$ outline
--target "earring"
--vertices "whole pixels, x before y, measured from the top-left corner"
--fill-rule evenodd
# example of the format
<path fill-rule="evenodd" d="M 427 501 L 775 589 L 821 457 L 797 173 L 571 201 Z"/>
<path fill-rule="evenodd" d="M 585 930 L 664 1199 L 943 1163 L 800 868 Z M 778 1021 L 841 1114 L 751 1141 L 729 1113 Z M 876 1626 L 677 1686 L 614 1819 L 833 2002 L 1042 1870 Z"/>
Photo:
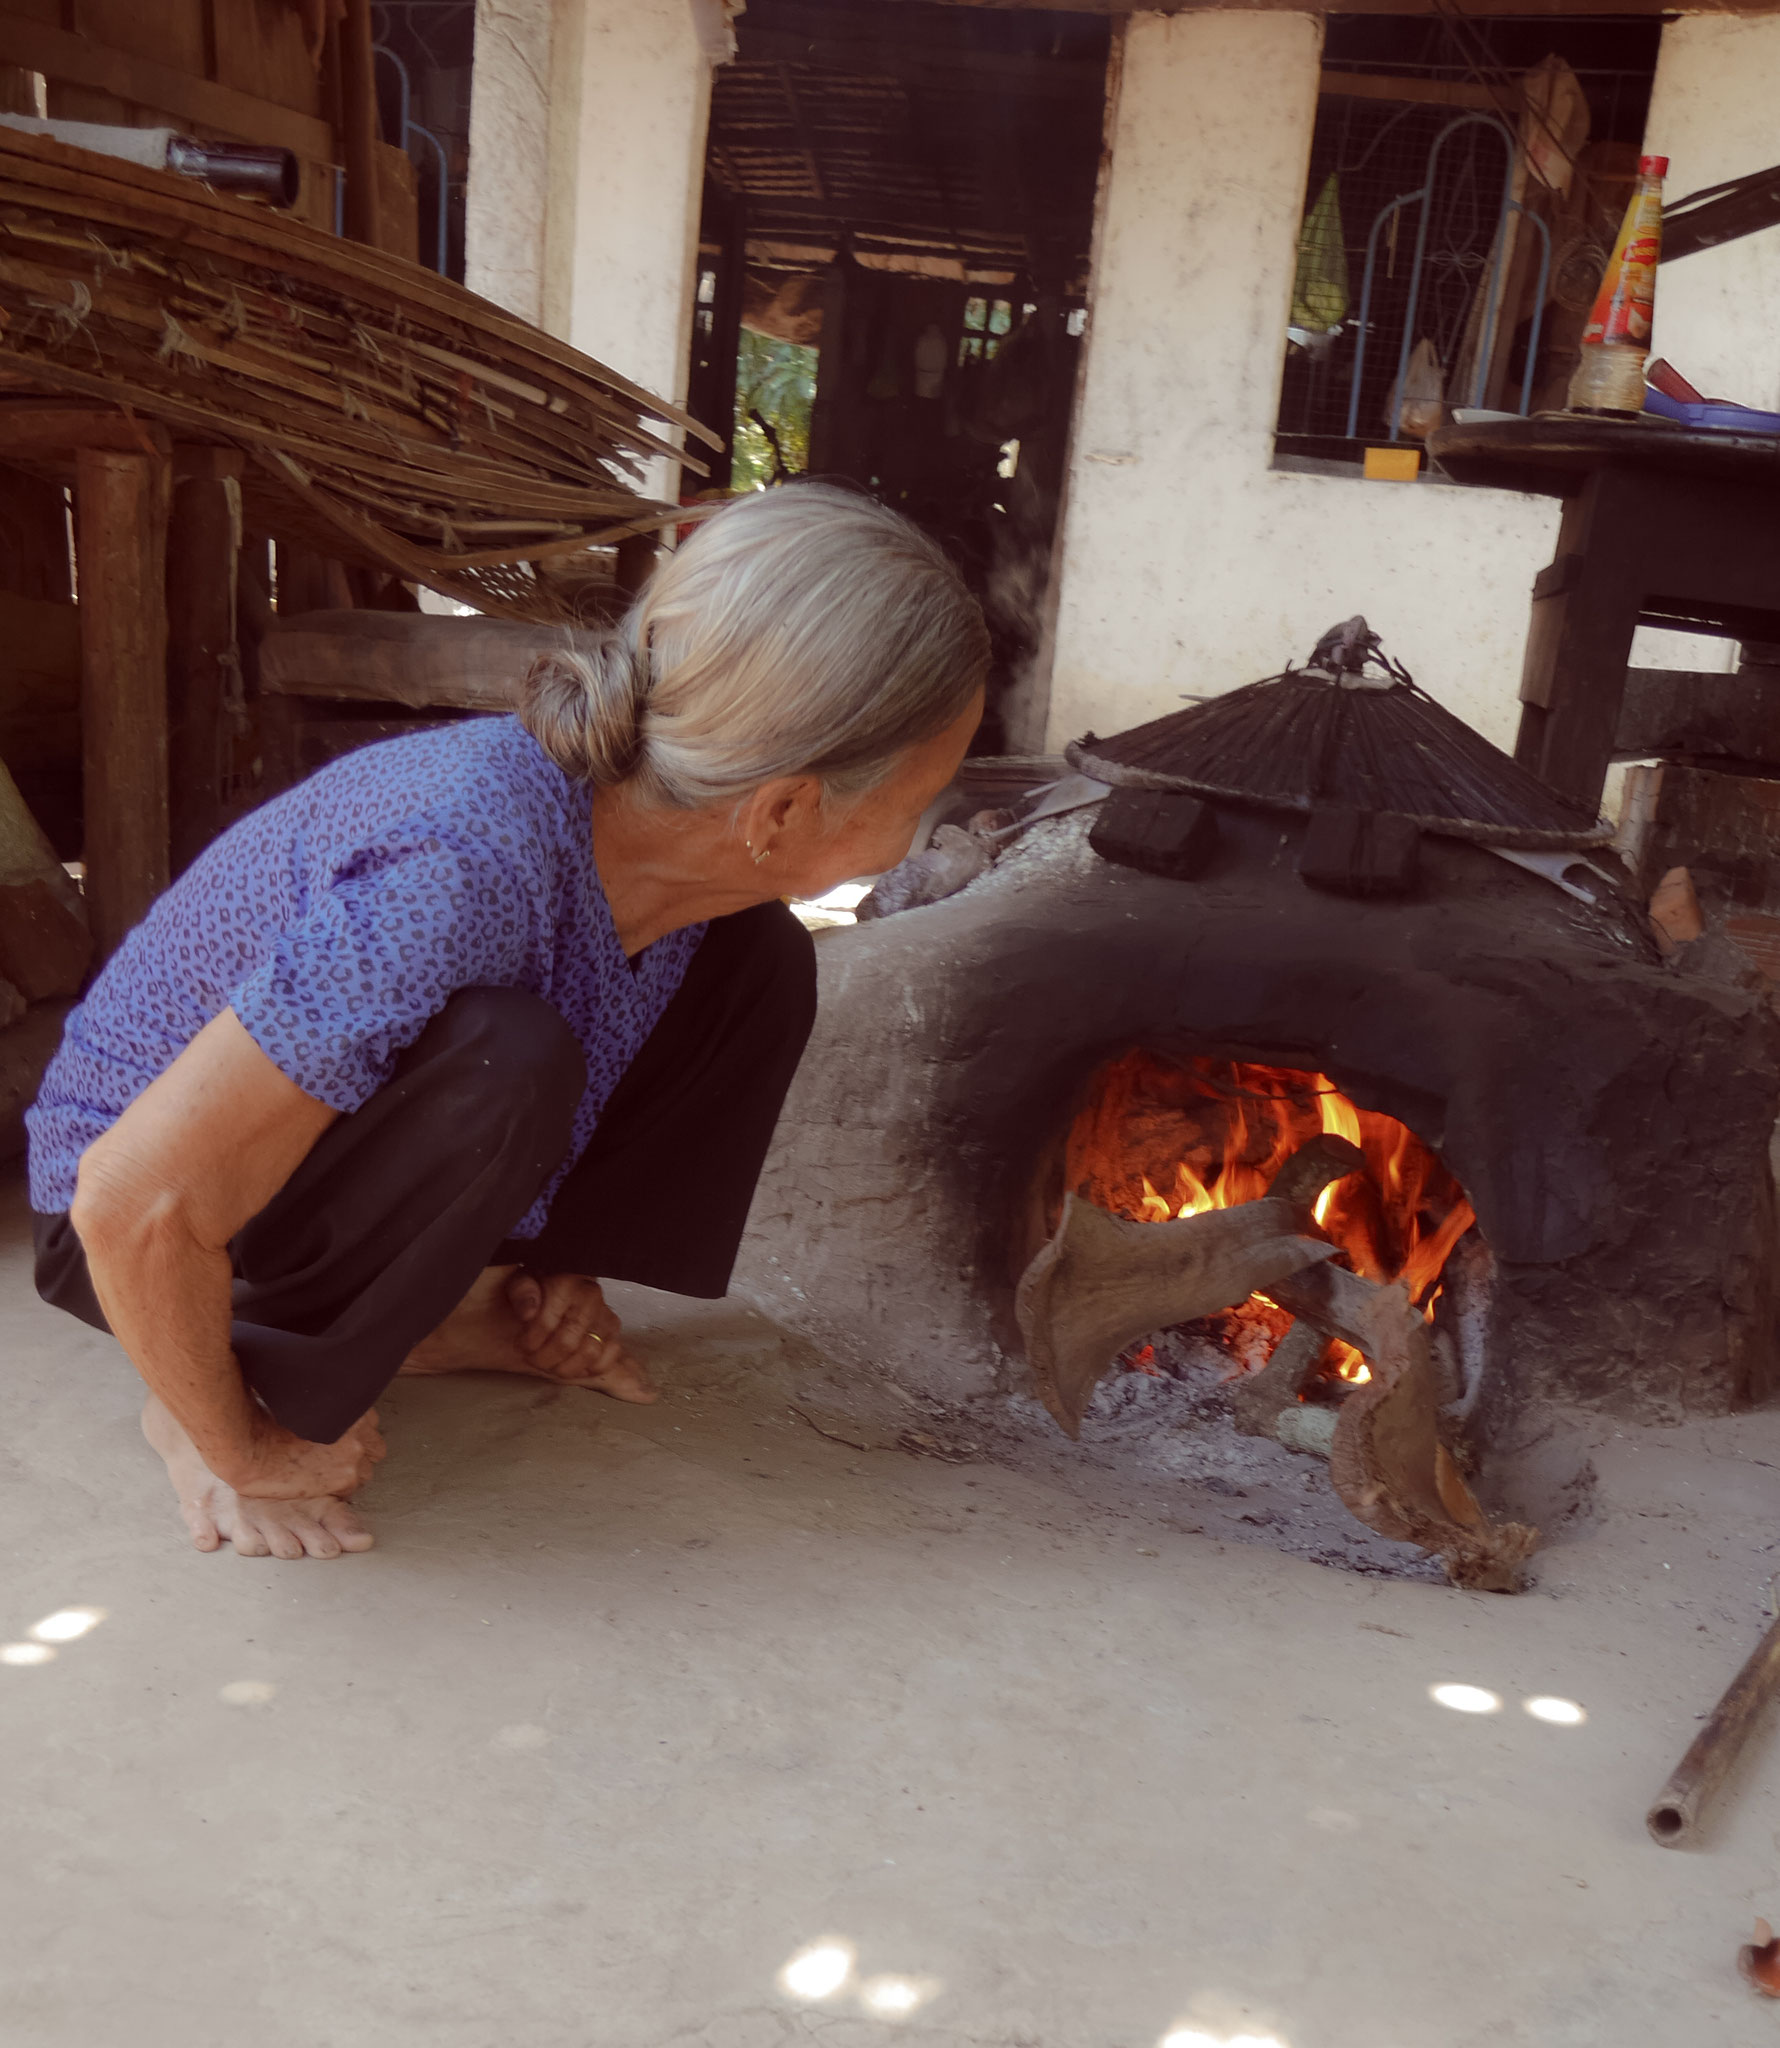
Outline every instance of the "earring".
<path fill-rule="evenodd" d="M 771 848 L 757 851 L 753 848 L 751 840 L 745 840 L 745 845 L 755 864 L 760 864 L 770 857 Z"/>

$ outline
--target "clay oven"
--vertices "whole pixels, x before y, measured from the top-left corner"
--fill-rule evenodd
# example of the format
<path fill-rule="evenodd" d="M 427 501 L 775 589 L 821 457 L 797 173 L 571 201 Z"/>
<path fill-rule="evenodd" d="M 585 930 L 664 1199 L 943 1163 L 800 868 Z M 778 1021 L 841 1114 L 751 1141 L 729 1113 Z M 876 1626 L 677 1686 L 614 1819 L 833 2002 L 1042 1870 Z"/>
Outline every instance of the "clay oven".
<path fill-rule="evenodd" d="M 1476 1467 L 1526 1404 L 1551 1399 L 1648 1419 L 1733 1409 L 1770 1393 L 1776 1379 L 1769 1146 L 1780 1101 L 1780 1029 L 1764 989 L 1705 947 L 1661 957 L 1640 906 L 1597 874 L 1572 870 L 1567 889 L 1400 804 L 1331 802 L 1315 788 L 1296 804 L 1220 793 L 1184 875 L 1147 873 L 1098 852 L 1121 796 L 1033 829 L 961 896 L 820 938 L 821 1016 L 757 1199 L 738 1285 L 771 1314 L 862 1370 L 952 1410 L 1034 1395 L 1091 1437 L 1093 1373 L 1073 1405 L 1018 1293 L 1073 1202 L 1102 1220 L 1186 1235 L 1181 1220 L 1255 1200 L 1311 1139 L 1335 1154 L 1299 1166 L 1295 1230 L 1334 1242 L 1323 1273 L 1367 1279 L 1425 1330 L 1441 1460 Z M 1293 1375 L 1283 1403 L 1338 1410 L 1368 1391 L 1369 1365 L 1304 1293 L 1304 1273 L 1193 1327 L 1224 1347 L 1239 1392 L 1270 1358 Z M 1307 885 L 1306 868 L 1353 849 L 1383 814 L 1417 821 L 1411 874 L 1393 898 Z M 1195 781 L 1132 768 L 1163 722 L 1124 742 L 1082 742 L 1079 765 L 1191 804 Z M 1591 820 L 1547 822 L 1557 850 L 1595 838 Z M 1135 1341 L 1111 1370 L 1167 1369 Z M 1343 749 L 1325 733 L 1307 774 L 1327 774 Z M 1338 691 L 1340 668 L 1274 680 Z M 1179 847 L 1191 836 L 1178 809 L 1158 835 Z M 1359 1141 L 1364 1170 L 1341 1166 L 1342 1140 Z"/>

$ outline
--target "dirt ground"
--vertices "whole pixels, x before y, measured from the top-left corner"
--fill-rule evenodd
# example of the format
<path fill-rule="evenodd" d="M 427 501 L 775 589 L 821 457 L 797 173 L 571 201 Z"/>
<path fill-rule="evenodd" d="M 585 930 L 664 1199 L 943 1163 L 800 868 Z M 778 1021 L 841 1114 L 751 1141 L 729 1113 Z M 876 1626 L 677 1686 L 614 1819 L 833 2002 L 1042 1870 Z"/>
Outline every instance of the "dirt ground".
<path fill-rule="evenodd" d="M 1155 1479 L 1123 1495 L 1116 1464 L 946 1462 L 875 1426 L 835 1443 L 839 1395 L 815 1407 L 793 1349 L 747 1311 L 632 1297 L 668 1398 L 649 1411 L 494 1377 L 402 1383 L 383 1407 L 393 1455 L 367 1501 L 380 1541 L 368 1557 L 296 1565 L 190 1552 L 135 1424 L 136 1382 L 114 1346 L 35 1302 L 17 1168 L 0 1188 L 0 1356 L 5 1368 L 2 1643 L 71 1608 L 104 1618 L 36 1664 L 0 1660 L 0 2043 L 18 2048 L 889 2048 L 1211 2048 L 1678 2048 L 1775 2040 L 1780 2014 L 1743 1985 L 1734 1958 L 1757 1913 L 1780 1919 L 1780 1743 L 1758 1739 L 1701 1853 L 1656 1849 L 1641 1816 L 1702 1715 L 1764 1628 L 1780 1551 L 1780 1413 L 1634 1433 L 1587 1421 L 1563 1433 L 1567 1514 L 1519 1599 L 1332 1569 L 1222 1534 Z M 1429 1697 L 1443 1683 L 1487 1689 L 1498 1712 L 1454 1712 Z M 1578 1726 L 1534 1719 L 1523 1702 L 1548 1695 L 1582 1706 Z M 824 1942 L 840 1953 L 803 1971 L 785 1989 L 784 1966 Z"/>

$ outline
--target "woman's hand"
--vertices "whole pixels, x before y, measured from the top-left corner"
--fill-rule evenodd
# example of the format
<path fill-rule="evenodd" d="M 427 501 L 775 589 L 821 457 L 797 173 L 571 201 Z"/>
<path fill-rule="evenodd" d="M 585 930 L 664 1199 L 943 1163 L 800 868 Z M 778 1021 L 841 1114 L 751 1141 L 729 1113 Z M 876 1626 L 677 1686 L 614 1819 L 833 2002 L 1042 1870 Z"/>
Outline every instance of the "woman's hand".
<path fill-rule="evenodd" d="M 242 1498 L 275 1501 L 307 1500 L 324 1495 L 346 1500 L 368 1483 L 376 1466 L 388 1453 L 373 1410 L 332 1444 L 318 1444 L 296 1436 L 262 1415 L 247 1448 L 215 1473 Z"/>
<path fill-rule="evenodd" d="M 507 1302 L 520 1321 L 519 1346 L 529 1369 L 549 1377 L 589 1386 L 620 1399 L 647 1404 L 659 1399 L 659 1392 L 641 1363 L 623 1344 L 620 1321 L 606 1303 L 598 1282 L 584 1275 L 564 1274 L 539 1278 L 519 1270 L 507 1283 Z"/>

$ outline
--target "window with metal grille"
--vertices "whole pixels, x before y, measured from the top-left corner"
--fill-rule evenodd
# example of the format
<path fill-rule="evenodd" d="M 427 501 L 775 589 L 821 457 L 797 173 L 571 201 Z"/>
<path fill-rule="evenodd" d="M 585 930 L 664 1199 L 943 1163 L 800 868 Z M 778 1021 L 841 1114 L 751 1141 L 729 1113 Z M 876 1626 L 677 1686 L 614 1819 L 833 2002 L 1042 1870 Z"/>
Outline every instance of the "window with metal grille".
<path fill-rule="evenodd" d="M 1581 330 L 1635 172 L 1661 30 L 1657 20 L 1598 17 L 1350 17 L 1330 18 L 1287 333 L 1274 458 L 1279 466 L 1355 469 L 1366 446 L 1420 438 L 1459 408 L 1529 413 L 1562 403 Z"/>

